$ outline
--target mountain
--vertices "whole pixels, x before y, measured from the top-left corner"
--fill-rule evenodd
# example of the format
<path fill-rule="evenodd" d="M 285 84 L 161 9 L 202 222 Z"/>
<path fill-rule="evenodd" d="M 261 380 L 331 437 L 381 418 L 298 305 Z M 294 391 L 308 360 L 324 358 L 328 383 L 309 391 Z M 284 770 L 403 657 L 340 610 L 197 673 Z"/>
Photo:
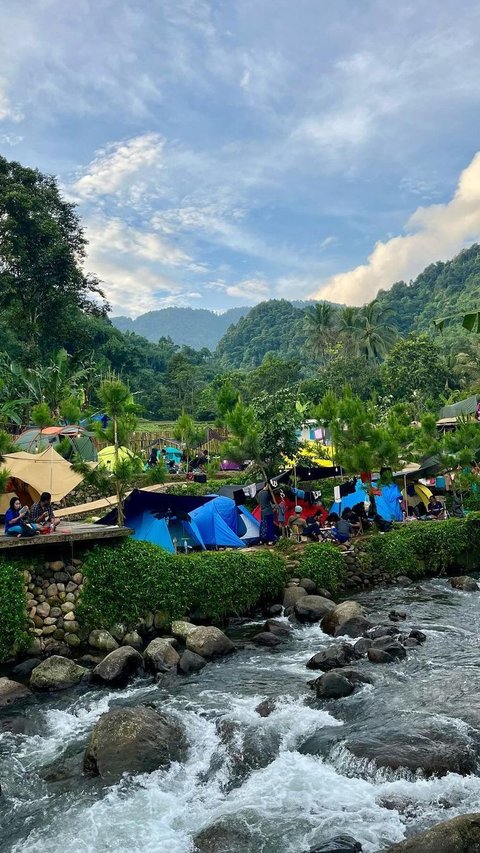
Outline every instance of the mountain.
<path fill-rule="evenodd" d="M 391 312 L 391 321 L 404 334 L 413 331 L 429 331 L 433 333 L 433 320 L 464 311 L 480 307 L 480 245 L 475 244 L 461 252 L 451 260 L 446 262 L 437 262 L 430 265 L 411 283 L 397 282 L 387 291 L 380 291 L 377 297 L 382 306 Z"/>
<path fill-rule="evenodd" d="M 205 347 L 212 351 L 216 348 L 219 341 L 226 332 L 230 325 L 235 324 L 251 310 L 250 306 L 231 308 L 221 315 L 206 309 L 196 309 L 185 307 L 172 307 L 149 312 L 141 315 L 134 319 L 124 316 L 111 317 L 111 323 L 122 332 L 131 332 L 144 337 L 148 340 L 155 343 L 162 337 L 170 337 L 177 345 L 187 345 L 195 349 L 199 350 Z"/>
<path fill-rule="evenodd" d="M 225 366 L 248 369 L 260 365 L 266 352 L 272 352 L 286 358 L 300 358 L 304 353 L 305 335 L 303 329 L 304 311 L 285 300 L 270 300 L 254 306 L 235 326 L 231 326 L 218 344 L 216 354 Z"/>

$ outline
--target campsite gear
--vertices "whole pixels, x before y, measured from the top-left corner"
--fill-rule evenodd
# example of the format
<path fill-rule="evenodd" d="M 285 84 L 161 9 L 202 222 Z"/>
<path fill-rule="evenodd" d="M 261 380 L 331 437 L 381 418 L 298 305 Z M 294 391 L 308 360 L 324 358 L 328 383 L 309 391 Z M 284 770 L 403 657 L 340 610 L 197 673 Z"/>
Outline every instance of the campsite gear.
<path fill-rule="evenodd" d="M 233 500 L 215 495 L 201 497 L 172 495 L 136 489 L 124 501 L 125 526 L 134 529 L 133 538 L 154 543 L 174 554 L 177 544 L 187 538 L 188 547 L 203 549 L 221 547 L 241 548 L 259 542 L 259 523 L 244 506 L 237 506 Z M 116 524 L 117 510 L 113 509 L 97 523 L 104 524 Z"/>
<path fill-rule="evenodd" d="M 36 427 L 29 428 L 14 440 L 14 444 L 18 451 L 23 450 L 33 454 L 41 452 L 50 445 L 54 447 L 66 439 L 70 445 L 69 459 L 77 456 L 88 462 L 97 462 L 97 450 L 93 439 L 93 435 L 81 426 L 77 425 L 59 426 L 47 427 L 41 430 Z"/>
<path fill-rule="evenodd" d="M 98 452 L 98 466 L 104 468 L 113 469 L 115 462 L 115 448 L 113 445 L 109 445 Z M 135 459 L 135 454 L 127 448 L 121 445 L 118 449 L 118 457 L 120 461 L 127 459 Z"/>
<path fill-rule="evenodd" d="M 23 495 L 27 500 L 38 501 L 42 492 L 49 492 L 52 496 L 52 502 L 58 502 L 83 481 L 83 475 L 76 473 L 71 466 L 53 447 L 50 446 L 40 454 L 33 454 L 22 451 L 4 455 L 4 463 L 10 474 L 14 493 Z M 4 510 L 5 503 L 9 501 L 11 493 L 0 498 L 0 512 Z"/>

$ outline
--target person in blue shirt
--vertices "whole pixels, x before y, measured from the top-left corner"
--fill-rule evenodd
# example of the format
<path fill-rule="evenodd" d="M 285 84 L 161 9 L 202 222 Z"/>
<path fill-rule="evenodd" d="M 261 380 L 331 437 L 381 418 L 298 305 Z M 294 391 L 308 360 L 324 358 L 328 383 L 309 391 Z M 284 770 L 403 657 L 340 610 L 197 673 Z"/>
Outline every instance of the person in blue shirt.
<path fill-rule="evenodd" d="M 23 512 L 20 500 L 15 496 L 10 499 L 10 506 L 5 515 L 5 534 L 9 536 L 15 536 L 19 538 L 26 536 L 38 534 L 37 525 L 28 522 L 28 512 Z M 26 529 L 26 523 L 27 521 L 29 530 Z"/>

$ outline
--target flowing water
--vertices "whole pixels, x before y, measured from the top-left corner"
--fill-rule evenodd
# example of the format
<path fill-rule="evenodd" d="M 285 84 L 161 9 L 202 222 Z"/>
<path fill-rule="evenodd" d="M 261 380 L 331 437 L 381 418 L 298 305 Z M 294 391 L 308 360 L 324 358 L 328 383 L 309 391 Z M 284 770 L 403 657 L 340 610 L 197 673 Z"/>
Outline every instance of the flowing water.
<path fill-rule="evenodd" d="M 408 660 L 376 666 L 362 660 L 357 667 L 373 676 L 375 683 L 342 700 L 318 703 L 306 682 L 316 674 L 304 668 L 309 656 L 332 642 L 317 626 L 295 629 L 291 639 L 275 650 L 255 648 L 247 641 L 242 650 L 187 679 L 173 678 L 168 685 L 155 685 L 151 679 L 138 680 L 124 690 L 111 691 L 90 687 L 31 699 L 14 716 L 10 712 L 0 736 L 0 849 L 17 853 L 88 853 L 186 853 L 193 850 L 193 837 L 203 829 L 219 824 L 232 831 L 232 853 L 301 853 L 342 832 L 354 836 L 368 853 L 384 850 L 402 838 L 455 815 L 480 809 L 480 667 L 480 596 L 451 590 L 444 580 L 373 592 L 358 597 L 379 622 L 395 607 L 407 611 L 406 627 L 420 627 L 427 635 L 426 644 L 408 651 Z M 180 718 L 186 729 L 190 746 L 187 762 L 146 775 L 128 778 L 110 787 L 81 775 L 81 759 L 93 723 L 110 707 L 149 703 Z M 429 776 L 401 764 L 412 745 L 424 755 L 456 756 L 465 771 Z M 372 748 L 384 753 L 401 753 L 399 766 L 393 770 L 371 760 Z M 267 697 L 276 700 L 275 710 L 264 719 L 254 709 Z"/>

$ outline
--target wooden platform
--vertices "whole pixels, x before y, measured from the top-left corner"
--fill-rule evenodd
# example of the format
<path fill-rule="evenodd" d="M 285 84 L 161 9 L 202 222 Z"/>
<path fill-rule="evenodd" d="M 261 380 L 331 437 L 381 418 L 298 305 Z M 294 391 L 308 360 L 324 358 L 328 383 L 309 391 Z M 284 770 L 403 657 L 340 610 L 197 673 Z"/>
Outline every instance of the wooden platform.
<path fill-rule="evenodd" d="M 134 530 L 123 527 L 76 523 L 77 522 L 64 523 L 60 522 L 56 532 L 52 534 L 39 535 L 34 537 L 20 538 L 5 536 L 2 527 L 0 533 L 0 551 L 14 549 L 30 547 L 38 547 L 42 548 L 64 544 L 87 543 L 92 543 L 118 539 L 129 536 Z"/>

